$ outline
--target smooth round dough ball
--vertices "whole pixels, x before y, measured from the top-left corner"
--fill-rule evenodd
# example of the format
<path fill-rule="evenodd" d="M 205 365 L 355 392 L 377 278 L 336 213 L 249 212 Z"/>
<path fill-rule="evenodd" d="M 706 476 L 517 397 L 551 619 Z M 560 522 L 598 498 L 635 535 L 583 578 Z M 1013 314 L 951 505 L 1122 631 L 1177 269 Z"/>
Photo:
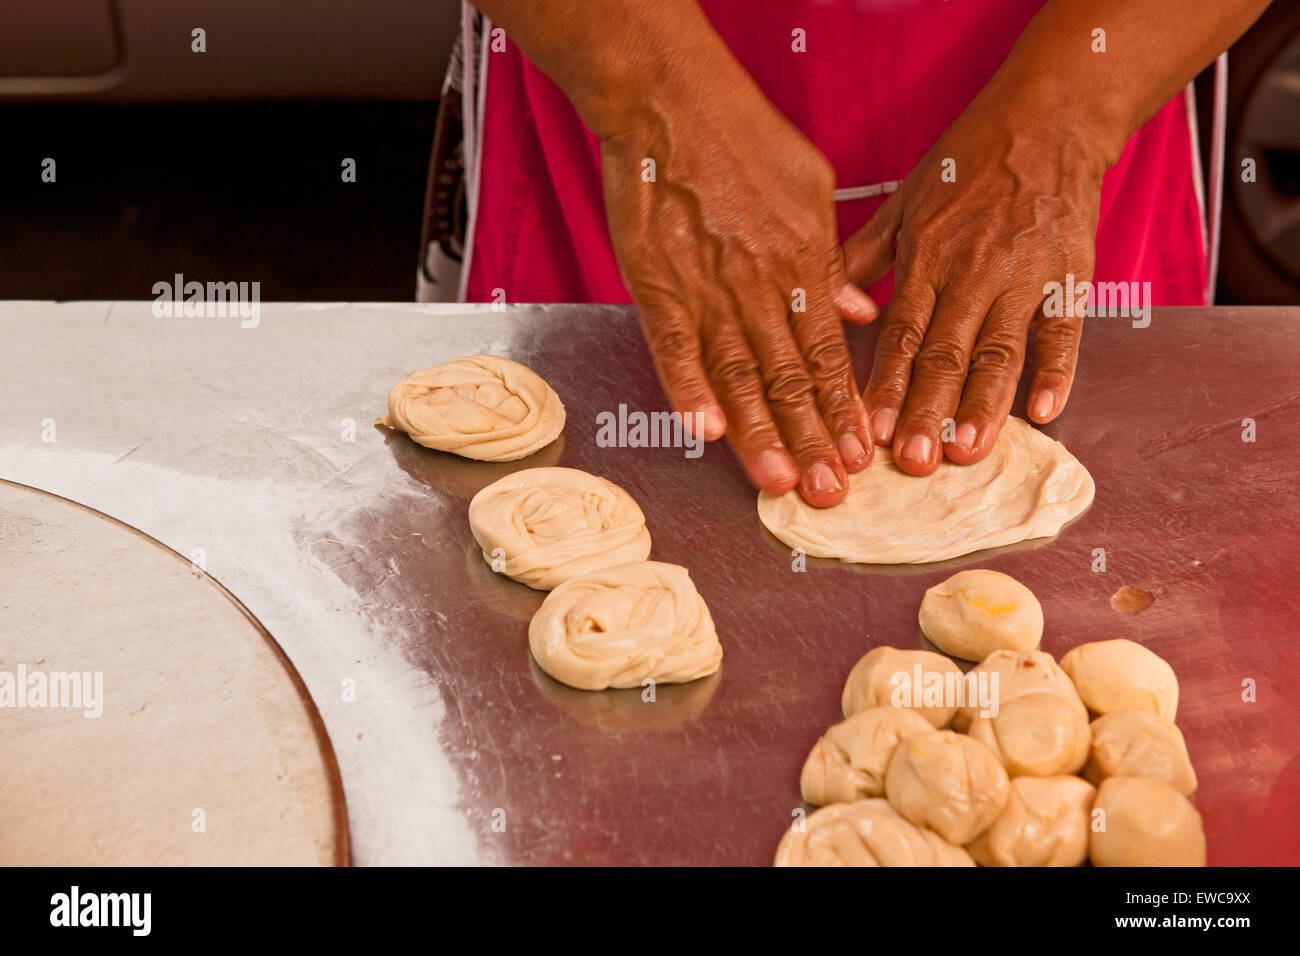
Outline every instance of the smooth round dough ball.
<path fill-rule="evenodd" d="M 1061 667 L 1071 679 L 1084 703 L 1093 714 L 1102 715 L 1121 710 L 1141 710 L 1156 714 L 1170 721 L 1175 721 L 1179 696 L 1179 685 L 1172 667 L 1163 659 L 1142 645 L 1124 638 L 1083 644 L 1072 649 L 1061 659 Z"/>
<path fill-rule="evenodd" d="M 1117 777 L 1107 778 L 1099 787 L 1093 810 L 1096 820 L 1090 831 L 1090 859 L 1098 867 L 1203 867 L 1206 863 L 1206 842 L 1201 816 L 1190 801 L 1164 780 L 1150 777 Z"/>
<path fill-rule="evenodd" d="M 816 806 L 883 796 L 885 775 L 891 758 L 900 741 L 915 734 L 930 732 L 934 727 L 915 710 L 889 707 L 873 707 L 855 714 L 830 728 L 814 745 L 803 766 L 800 783 L 802 796 L 805 802 Z"/>
<path fill-rule="evenodd" d="M 1091 750 L 1084 775 L 1097 786 L 1107 777 L 1152 777 L 1164 780 L 1185 797 L 1195 792 L 1198 782 L 1182 734 L 1174 724 L 1146 711 L 1115 711 L 1093 721 Z"/>
<path fill-rule="evenodd" d="M 908 707 L 915 710 L 936 728 L 946 727 L 953 718 L 957 707 L 942 705 L 949 698 L 948 686 L 960 682 L 964 676 L 956 664 L 944 655 L 922 650 L 904 650 L 887 646 L 874 648 L 860 659 L 849 674 L 842 695 L 842 710 L 846 717 L 871 707 L 882 706 Z"/>
<path fill-rule="evenodd" d="M 1053 694 L 1033 693 L 1015 698 L 1002 705 L 995 716 L 978 716 L 971 722 L 968 732 L 971 737 L 989 746 L 1013 777 L 1028 775 L 1042 777 L 1078 773 L 1088 759 L 1091 736 L 1088 721 L 1075 708 Z"/>
<path fill-rule="evenodd" d="M 1039 647 L 1044 626 L 1042 607 L 1034 595 L 1026 586 L 1007 575 L 984 568 L 960 572 L 926 591 L 919 610 L 920 627 L 928 639 L 945 652 L 959 658 L 979 662 L 995 650 L 1026 651 Z"/>
<path fill-rule="evenodd" d="M 944 840 L 932 831 L 909 823 L 882 800 L 870 799 L 856 802 L 834 804 L 815 811 L 804 820 L 802 829 L 788 828 L 777 849 L 773 866 L 836 866 L 893 867 L 974 866 L 974 862 L 965 850 Z"/>
<path fill-rule="evenodd" d="M 1009 780 L 1005 769 L 987 746 L 967 736 L 951 731 L 934 731 L 906 738 L 896 749 L 886 775 L 886 796 L 904 818 L 919 826 L 927 826 L 951 843 L 966 845 L 991 824 L 1005 806 L 1009 792 Z"/>
<path fill-rule="evenodd" d="M 1088 715 L 1083 703 L 1069 678 L 1048 653 L 1040 651 L 1017 652 L 1000 650 L 991 653 L 966 676 L 974 675 L 977 682 L 987 682 L 990 695 L 994 695 L 1000 709 L 1013 699 L 1032 693 L 1049 693 L 1059 697 L 1086 719 Z M 977 704 L 960 707 L 954 717 L 952 727 L 964 733 L 983 708 Z"/>
<path fill-rule="evenodd" d="M 1012 780 L 1007 804 L 992 825 L 968 845 L 967 849 L 978 863 L 985 866 L 1010 867 L 1070 867 L 1082 864 L 1087 858 L 1089 846 L 1090 813 L 1097 790 L 1078 776 L 1059 775 L 1047 777 L 1020 777 Z"/>

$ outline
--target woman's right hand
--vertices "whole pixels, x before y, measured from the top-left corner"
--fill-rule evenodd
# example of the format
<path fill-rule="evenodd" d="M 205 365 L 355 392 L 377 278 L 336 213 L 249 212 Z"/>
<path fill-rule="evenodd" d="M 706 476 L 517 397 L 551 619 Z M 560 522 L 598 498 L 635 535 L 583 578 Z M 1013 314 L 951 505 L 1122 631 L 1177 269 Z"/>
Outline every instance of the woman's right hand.
<path fill-rule="evenodd" d="M 826 158 L 772 106 L 724 48 L 720 62 L 680 64 L 678 78 L 689 96 L 653 95 L 628 126 L 602 139 L 604 195 L 615 252 L 635 301 L 664 388 L 675 410 L 699 414 L 706 440 L 726 434 L 754 484 L 776 494 L 797 486 L 810 505 L 829 506 L 844 500 L 848 473 L 867 467 L 874 444 L 844 338 L 841 313 L 852 320 L 872 321 L 877 310 L 866 294 L 846 285 L 833 208 L 834 172 Z"/>
<path fill-rule="evenodd" d="M 476 0 L 476 6 L 506 29 L 508 35 L 561 88 L 602 143 L 604 196 L 613 243 L 624 277 L 635 299 L 661 381 L 675 410 L 690 413 L 706 440 L 726 435 L 755 485 L 777 494 L 796 486 L 809 503 L 826 507 L 844 500 L 847 473 L 866 467 L 874 445 L 847 351 L 840 313 L 852 321 L 871 321 L 878 312 L 866 294 L 846 283 L 833 210 L 833 172 L 825 157 L 773 108 L 712 27 L 695 0 L 547 0 Z"/>

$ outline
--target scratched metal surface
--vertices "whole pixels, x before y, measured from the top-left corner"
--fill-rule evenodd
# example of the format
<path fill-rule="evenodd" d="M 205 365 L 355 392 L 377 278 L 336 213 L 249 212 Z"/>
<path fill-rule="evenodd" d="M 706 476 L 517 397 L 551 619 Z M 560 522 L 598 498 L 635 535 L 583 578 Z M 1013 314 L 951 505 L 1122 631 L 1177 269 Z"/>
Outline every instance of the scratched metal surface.
<path fill-rule="evenodd" d="M 919 645 L 915 614 L 923 590 L 960 567 L 987 566 L 1015 575 L 1040 596 L 1048 623 L 1043 647 L 1058 656 L 1080 641 L 1124 636 L 1143 642 L 1173 663 L 1183 686 L 1179 719 L 1198 773 L 1212 864 L 1300 862 L 1299 604 L 1300 310 L 1159 310 L 1146 330 L 1117 319 L 1092 322 L 1069 413 L 1047 432 L 1063 440 L 1091 470 L 1099 487 L 1094 507 L 1055 539 L 931 567 L 858 569 L 816 560 L 794 574 L 788 553 L 758 525 L 753 494 L 727 451 L 712 446 L 696 461 L 673 449 L 598 449 L 593 438 L 598 410 L 661 410 L 664 402 L 631 312 L 612 307 L 514 307 L 503 313 L 449 306 L 263 305 L 260 326 L 242 330 L 235 319 L 153 319 L 148 303 L 2 303 L 0 315 L 0 476 L 78 500 L 133 525 L 187 556 L 201 548 L 207 569 L 262 621 L 296 665 L 323 716 L 341 765 L 356 863 L 767 863 L 798 802 L 798 773 L 808 746 L 837 715 L 841 683 L 856 658 L 877 644 Z M 542 595 L 491 573 L 477 552 L 465 520 L 468 501 L 476 490 L 514 469 L 558 462 L 611 477 L 640 501 L 653 536 L 655 558 L 688 566 L 714 615 L 726 653 L 720 675 L 641 701 L 638 691 L 587 694 L 556 685 L 530 662 L 525 628 Z M 411 370 L 481 350 L 525 361 L 555 386 L 570 415 L 562 439 L 530 460 L 504 465 L 463 462 L 370 427 L 391 385 Z M 1113 611 L 1108 598 L 1124 584 L 1152 591 L 1156 603 L 1138 615 Z M 867 364 L 871 330 L 852 338 L 860 374 Z M 1242 442 L 1242 418 L 1257 420 L 1257 442 Z M 1094 548 L 1106 549 L 1106 572 L 1091 571 Z M 1256 703 L 1241 700 L 1245 679 L 1257 682 Z"/>

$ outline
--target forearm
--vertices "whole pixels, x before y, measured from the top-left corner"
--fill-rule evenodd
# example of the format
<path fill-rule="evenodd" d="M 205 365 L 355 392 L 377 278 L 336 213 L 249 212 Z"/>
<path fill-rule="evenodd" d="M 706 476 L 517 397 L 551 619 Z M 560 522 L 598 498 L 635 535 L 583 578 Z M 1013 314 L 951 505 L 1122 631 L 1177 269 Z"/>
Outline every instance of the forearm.
<path fill-rule="evenodd" d="M 1267 7 L 1270 0 L 1138 0 L 1049 0 L 1026 28 L 1003 65 L 979 99 L 1000 111 L 1013 108 L 1026 120 L 1050 129 L 1068 127 L 1088 137 L 1108 166 L 1116 161 L 1127 139 L 1166 102 L 1237 39 Z M 1094 30 L 1104 30 L 1105 52 L 1094 52 Z"/>
<path fill-rule="evenodd" d="M 602 0 L 476 0 L 475 6 L 504 29 L 513 42 L 566 94 L 590 129 L 604 139 L 639 123 L 642 116 L 661 110 L 664 100 L 688 101 L 703 95 L 703 87 L 751 82 L 712 27 L 695 0 Z"/>

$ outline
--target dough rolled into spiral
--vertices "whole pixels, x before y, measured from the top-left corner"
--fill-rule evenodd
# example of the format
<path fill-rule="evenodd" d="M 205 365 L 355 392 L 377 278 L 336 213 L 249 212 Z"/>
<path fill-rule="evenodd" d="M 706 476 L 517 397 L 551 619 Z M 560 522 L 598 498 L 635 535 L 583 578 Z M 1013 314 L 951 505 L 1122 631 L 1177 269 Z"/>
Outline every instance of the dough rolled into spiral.
<path fill-rule="evenodd" d="M 388 399 L 388 412 L 378 423 L 406 432 L 419 445 L 473 459 L 487 461 L 512 461 L 531 455 L 557 438 L 565 423 L 564 408 L 554 390 L 533 371 L 517 362 L 494 355 L 477 355 L 457 359 L 410 375 L 391 389 Z"/>
<path fill-rule="evenodd" d="M 837 803 L 818 810 L 805 818 L 803 830 L 788 829 L 775 852 L 774 866 L 783 867 L 797 866 L 930 867 L 934 866 L 971 867 L 975 863 L 965 850 L 946 841 L 933 831 L 907 822 L 883 800 L 870 799 L 849 803 Z"/>
<path fill-rule="evenodd" d="M 573 468 L 551 467 L 520 470 L 482 489 L 470 502 L 468 514 L 471 530 L 489 565 L 511 578 L 538 590 L 551 590 L 568 579 L 603 568 L 645 560 L 650 555 L 651 541 L 641 509 L 627 492 L 606 479 Z"/>
<path fill-rule="evenodd" d="M 542 669 L 555 679 L 574 688 L 589 690 L 638 687 L 648 678 L 660 683 L 683 683 L 707 676 L 718 669 L 722 655 L 713 620 L 685 567 L 659 562 L 645 561 L 608 568 L 570 579 L 550 593 L 532 619 L 529 629 L 529 648 Z"/>

